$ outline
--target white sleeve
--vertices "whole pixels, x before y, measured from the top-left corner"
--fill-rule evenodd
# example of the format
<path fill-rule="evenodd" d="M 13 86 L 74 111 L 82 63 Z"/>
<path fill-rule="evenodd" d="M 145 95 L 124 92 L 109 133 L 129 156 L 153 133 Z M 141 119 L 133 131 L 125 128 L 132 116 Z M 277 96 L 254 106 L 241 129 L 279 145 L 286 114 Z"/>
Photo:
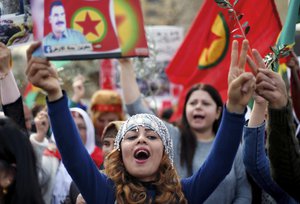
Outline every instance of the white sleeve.
<path fill-rule="evenodd" d="M 0 91 L 1 101 L 2 105 L 6 105 L 15 102 L 20 96 L 20 92 L 18 88 L 17 84 L 13 75 L 13 74 L 11 69 L 8 74 L 4 79 L 0 80 Z"/>

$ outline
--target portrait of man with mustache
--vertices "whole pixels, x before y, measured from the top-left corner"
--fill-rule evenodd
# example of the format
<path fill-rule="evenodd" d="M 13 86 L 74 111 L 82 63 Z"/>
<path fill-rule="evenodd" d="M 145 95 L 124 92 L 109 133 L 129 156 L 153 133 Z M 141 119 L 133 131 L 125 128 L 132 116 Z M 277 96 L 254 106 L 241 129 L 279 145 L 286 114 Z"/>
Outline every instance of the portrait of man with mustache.
<path fill-rule="evenodd" d="M 51 26 L 51 31 L 48 35 L 44 37 L 43 42 L 44 49 L 50 46 L 65 45 L 72 45 L 85 44 L 89 43 L 85 37 L 82 33 L 78 31 L 73 29 L 67 28 L 66 16 L 65 9 L 63 4 L 61 0 L 56 0 L 51 3 L 50 7 L 50 11 L 48 19 Z"/>

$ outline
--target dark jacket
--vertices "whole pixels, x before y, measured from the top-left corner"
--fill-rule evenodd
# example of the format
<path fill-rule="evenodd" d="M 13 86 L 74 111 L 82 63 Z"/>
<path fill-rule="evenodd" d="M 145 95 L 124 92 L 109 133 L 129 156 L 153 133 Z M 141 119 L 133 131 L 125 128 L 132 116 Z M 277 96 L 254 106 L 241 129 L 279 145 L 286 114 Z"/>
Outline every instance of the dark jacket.
<path fill-rule="evenodd" d="M 268 149 L 271 166 L 271 172 L 274 179 L 280 186 L 284 190 L 292 196 L 300 203 L 300 149 L 299 142 L 295 134 L 295 127 L 293 121 L 291 102 L 288 102 L 287 106 L 279 110 L 273 109 L 269 109 L 268 140 L 269 145 Z"/>

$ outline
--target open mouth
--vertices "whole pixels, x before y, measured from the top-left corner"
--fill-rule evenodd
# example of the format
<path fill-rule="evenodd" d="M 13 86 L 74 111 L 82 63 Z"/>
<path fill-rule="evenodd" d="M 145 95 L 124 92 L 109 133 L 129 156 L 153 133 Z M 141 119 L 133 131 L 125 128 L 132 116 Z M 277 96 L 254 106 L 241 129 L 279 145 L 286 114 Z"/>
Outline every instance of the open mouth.
<path fill-rule="evenodd" d="M 139 149 L 135 151 L 134 154 L 134 158 L 138 160 L 147 160 L 150 156 L 150 152 L 147 150 L 143 149 Z"/>
<path fill-rule="evenodd" d="M 196 119 L 204 119 L 204 116 L 202 115 L 194 115 L 193 118 Z"/>

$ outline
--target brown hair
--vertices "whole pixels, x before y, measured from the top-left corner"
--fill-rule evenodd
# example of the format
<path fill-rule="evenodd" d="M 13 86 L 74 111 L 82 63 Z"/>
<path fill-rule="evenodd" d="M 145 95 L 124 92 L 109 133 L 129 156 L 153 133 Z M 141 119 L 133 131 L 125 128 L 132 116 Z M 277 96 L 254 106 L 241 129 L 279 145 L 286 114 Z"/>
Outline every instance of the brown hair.
<path fill-rule="evenodd" d="M 113 121 L 111 122 L 105 127 L 101 136 L 101 141 L 102 143 L 105 138 L 115 138 L 121 126 L 124 122 L 125 121 Z"/>
<path fill-rule="evenodd" d="M 147 202 L 151 203 L 151 200 L 148 200 L 147 195 L 146 189 L 140 181 L 134 177 L 129 174 L 125 168 L 121 156 L 121 152 L 116 149 L 114 149 L 108 156 L 105 162 L 105 172 L 109 178 L 110 178 L 114 181 L 116 188 L 116 200 L 118 204 L 132 203 L 139 204 L 147 203 Z M 157 192 L 154 203 L 160 204 L 171 203 L 175 203 L 186 204 L 187 202 L 182 191 L 180 182 L 176 171 L 172 165 L 169 158 L 167 154 L 163 154 L 162 160 L 160 165 L 158 171 L 156 179 L 153 184 L 156 188 Z"/>
<path fill-rule="evenodd" d="M 211 97 L 215 103 L 217 107 L 222 109 L 223 105 L 222 99 L 218 91 L 212 86 L 208 84 L 203 84 L 199 83 L 194 85 L 189 89 L 185 98 L 184 106 L 183 111 L 181 123 L 182 127 L 181 130 L 181 134 L 180 141 L 181 139 L 180 159 L 180 163 L 182 167 L 185 163 L 186 164 L 188 172 L 188 176 L 191 176 L 193 174 L 192 169 L 193 162 L 194 156 L 197 146 L 197 140 L 195 135 L 192 131 L 189 123 L 188 122 L 186 115 L 186 108 L 188 101 L 191 96 L 195 91 L 200 90 L 207 92 Z M 222 110 L 220 116 L 213 124 L 213 132 L 216 134 L 218 130 L 221 120 L 222 116 Z"/>

